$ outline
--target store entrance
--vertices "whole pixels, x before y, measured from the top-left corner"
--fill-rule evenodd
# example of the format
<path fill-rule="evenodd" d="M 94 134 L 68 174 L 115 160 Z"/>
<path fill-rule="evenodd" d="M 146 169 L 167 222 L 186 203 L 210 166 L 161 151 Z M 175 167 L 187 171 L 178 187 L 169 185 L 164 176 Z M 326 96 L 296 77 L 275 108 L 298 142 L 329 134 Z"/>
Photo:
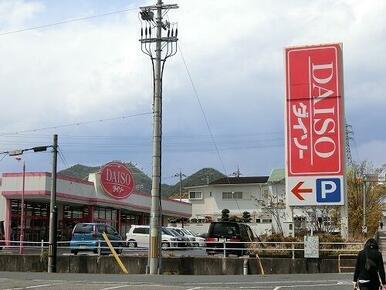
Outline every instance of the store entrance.
<path fill-rule="evenodd" d="M 41 203 L 37 202 L 25 201 L 24 204 L 24 241 L 42 241 L 40 240 L 48 241 L 49 216 L 49 203 Z M 21 228 L 21 210 L 22 206 L 20 200 L 11 200 L 11 240 L 16 241 L 20 240 Z"/>
<path fill-rule="evenodd" d="M 71 240 L 72 236 L 72 231 L 74 227 L 77 223 L 84 223 L 91 222 L 92 217 L 91 216 L 91 211 L 92 211 L 90 206 L 83 206 L 63 205 L 63 218 L 59 221 L 58 232 L 60 240 L 67 241 Z"/>

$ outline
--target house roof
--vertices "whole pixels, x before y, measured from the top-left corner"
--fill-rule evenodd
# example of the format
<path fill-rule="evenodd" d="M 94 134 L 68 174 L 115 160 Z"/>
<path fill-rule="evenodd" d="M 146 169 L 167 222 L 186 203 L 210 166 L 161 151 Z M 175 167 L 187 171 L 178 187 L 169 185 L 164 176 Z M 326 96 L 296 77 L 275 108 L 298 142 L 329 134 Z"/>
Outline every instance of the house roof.
<path fill-rule="evenodd" d="M 269 177 L 268 182 L 273 182 L 271 183 L 278 182 L 279 182 L 285 179 L 285 170 L 283 169 L 273 169 Z"/>
<path fill-rule="evenodd" d="M 211 182 L 210 185 L 218 185 L 223 184 L 221 185 L 236 184 L 245 184 L 262 183 L 266 183 L 268 180 L 269 176 L 253 176 L 249 177 L 227 177 L 221 178 Z"/>

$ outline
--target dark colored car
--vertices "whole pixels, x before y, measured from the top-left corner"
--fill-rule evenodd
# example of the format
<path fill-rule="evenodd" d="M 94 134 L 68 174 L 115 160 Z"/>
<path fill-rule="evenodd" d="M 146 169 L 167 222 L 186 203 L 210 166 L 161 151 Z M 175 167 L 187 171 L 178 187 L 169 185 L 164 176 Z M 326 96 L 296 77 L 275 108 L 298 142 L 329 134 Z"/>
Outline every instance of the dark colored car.
<path fill-rule="evenodd" d="M 103 232 L 105 232 L 108 238 L 115 249 L 119 254 L 122 250 L 122 239 L 116 230 L 110 226 L 106 224 L 100 223 L 79 223 L 75 225 L 72 234 L 72 238 L 70 242 L 71 253 L 76 254 L 80 251 L 93 251 L 94 253 L 98 253 L 98 248 L 101 247 L 101 252 L 109 252 L 108 246 L 103 237 Z"/>
<path fill-rule="evenodd" d="M 250 247 L 250 243 L 257 241 L 249 225 L 236 222 L 223 221 L 219 222 L 212 222 L 209 227 L 208 233 L 206 239 L 207 254 L 224 253 L 224 244 L 226 251 L 226 255 L 233 254 L 240 256 L 245 254 L 249 251 L 245 249 Z"/>

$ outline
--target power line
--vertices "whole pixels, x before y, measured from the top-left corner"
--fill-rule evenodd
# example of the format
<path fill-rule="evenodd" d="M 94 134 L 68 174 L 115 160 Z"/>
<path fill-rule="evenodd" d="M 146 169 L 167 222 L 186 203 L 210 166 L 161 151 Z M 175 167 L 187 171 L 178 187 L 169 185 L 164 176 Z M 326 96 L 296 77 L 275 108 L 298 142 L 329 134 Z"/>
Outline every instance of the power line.
<path fill-rule="evenodd" d="M 128 8 L 126 9 L 120 10 L 89 16 L 83 17 L 70 19 L 56 22 L 32 27 L 24 28 L 16 30 L 0 33 L 0 37 L 3 36 L 34 30 L 42 29 L 46 28 L 65 24 L 75 22 L 83 21 L 96 18 L 122 13 L 134 10 L 136 10 L 139 8 Z"/>
<path fill-rule="evenodd" d="M 61 160 L 66 168 L 69 168 L 69 166 L 65 157 L 63 153 L 63 152 L 62 148 L 58 146 L 58 154 Z"/>
<path fill-rule="evenodd" d="M 213 134 L 204 110 L 197 90 L 192 78 L 190 71 L 184 57 L 182 51 L 181 46 L 182 45 L 178 44 L 180 54 L 190 82 L 195 96 L 198 103 L 204 119 L 207 128 L 212 141 L 216 151 L 221 164 L 224 171 L 225 175 L 227 175 L 227 171 L 225 167 L 224 163 L 222 159 L 217 145 Z"/>
<path fill-rule="evenodd" d="M 118 117 L 102 119 L 87 121 L 70 123 L 66 124 L 47 127 L 46 127 L 24 130 L 14 132 L 6 133 L 0 133 L 0 136 L 13 135 L 15 135 L 23 133 L 34 132 L 61 128 L 68 127 L 77 126 L 94 123 L 104 122 L 108 121 L 112 121 L 134 117 L 147 115 L 151 115 L 153 113 L 149 112 L 145 112 L 147 113 L 141 113 L 130 115 L 126 115 Z"/>
<path fill-rule="evenodd" d="M 228 182 L 229 185 L 231 183 L 230 182 L 225 165 L 221 156 L 219 149 L 217 145 L 213 134 L 204 110 L 198 94 L 198 92 L 192 78 L 191 74 L 184 57 L 180 45 L 178 45 L 181 57 L 183 62 L 189 79 L 195 95 L 200 108 L 205 122 L 210 136 L 216 151 L 218 157 L 225 174 Z M 238 203 L 237 199 L 234 199 L 236 203 L 237 207 L 241 214 L 241 210 Z"/>

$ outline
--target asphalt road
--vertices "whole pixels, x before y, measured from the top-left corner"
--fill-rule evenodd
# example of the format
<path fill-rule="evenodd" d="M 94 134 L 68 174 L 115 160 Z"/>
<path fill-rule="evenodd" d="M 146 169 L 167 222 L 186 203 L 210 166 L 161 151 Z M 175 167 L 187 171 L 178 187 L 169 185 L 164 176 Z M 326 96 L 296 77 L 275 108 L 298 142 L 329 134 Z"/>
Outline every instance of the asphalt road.
<path fill-rule="evenodd" d="M 341 290 L 352 289 L 352 274 L 307 274 L 275 275 L 255 276 L 257 275 L 237 276 L 229 275 L 225 276 L 157 275 L 117 275 L 95 274 L 65 274 L 29 273 L 7 272 L 0 272 L 0 289 L 18 290 L 25 289 L 71 289 L 75 289 L 84 290 L 88 289 L 111 290 L 118 289 L 122 290 L 127 289 L 131 290 L 136 289 L 146 290 L 155 289 L 160 290 L 164 289 L 179 290 L 204 290 L 227 289 L 268 289 L 272 290 L 289 289 Z"/>

